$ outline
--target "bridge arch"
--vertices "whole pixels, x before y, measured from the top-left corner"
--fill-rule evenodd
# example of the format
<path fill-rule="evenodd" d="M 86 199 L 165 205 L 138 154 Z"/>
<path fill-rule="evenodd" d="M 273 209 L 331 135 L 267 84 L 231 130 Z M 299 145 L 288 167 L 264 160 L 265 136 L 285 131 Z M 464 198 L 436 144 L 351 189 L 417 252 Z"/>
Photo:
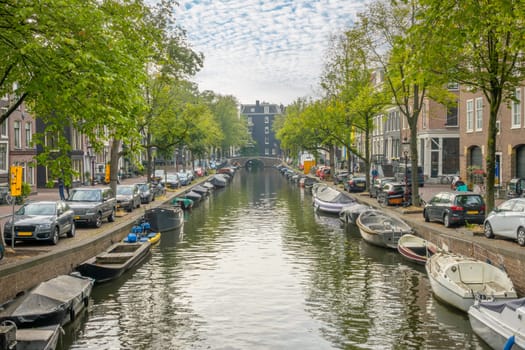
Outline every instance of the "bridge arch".
<path fill-rule="evenodd" d="M 274 167 L 280 164 L 282 164 L 283 161 L 279 158 L 275 157 L 253 156 L 248 156 L 244 157 L 234 157 L 230 159 L 230 164 L 239 163 L 241 167 L 244 167 L 252 161 L 254 161 L 258 163 L 262 163 L 264 167 Z"/>

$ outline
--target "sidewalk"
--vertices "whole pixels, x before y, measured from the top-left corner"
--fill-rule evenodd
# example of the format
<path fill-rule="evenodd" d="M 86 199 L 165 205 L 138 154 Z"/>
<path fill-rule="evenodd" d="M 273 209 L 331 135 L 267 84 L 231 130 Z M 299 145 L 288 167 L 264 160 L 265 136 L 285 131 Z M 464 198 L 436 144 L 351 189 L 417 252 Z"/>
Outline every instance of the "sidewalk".
<path fill-rule="evenodd" d="M 26 198 L 26 201 L 43 201 L 50 200 L 52 201 L 60 199 L 58 188 L 38 188 L 36 193 L 32 194 Z M 6 217 L 11 216 L 13 210 L 13 206 L 8 204 L 2 204 L 0 207 L 0 221 L 2 224 L 2 228 Z M 146 175 L 141 177 L 128 178 L 121 181 L 121 184 L 131 184 L 135 183 L 146 182 Z M 15 203 L 14 209 L 15 211 L 22 205 L 16 205 Z M 110 185 L 97 185 L 94 187 L 101 187 L 108 186 Z"/>

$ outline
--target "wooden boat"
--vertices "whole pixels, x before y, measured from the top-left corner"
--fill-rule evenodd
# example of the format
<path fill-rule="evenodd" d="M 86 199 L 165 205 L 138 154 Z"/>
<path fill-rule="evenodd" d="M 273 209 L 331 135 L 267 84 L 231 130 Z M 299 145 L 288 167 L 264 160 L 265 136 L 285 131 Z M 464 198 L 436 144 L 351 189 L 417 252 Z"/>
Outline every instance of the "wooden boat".
<path fill-rule="evenodd" d="M 355 202 L 351 204 L 343 207 L 339 213 L 339 218 L 343 224 L 356 224 L 357 217 L 363 212 L 371 209 L 371 207 L 369 206 Z"/>
<path fill-rule="evenodd" d="M 10 321 L 4 321 L 0 326 L 0 349 L 35 350 L 52 350 L 56 349 L 62 328 L 59 324 L 25 329 L 17 329 L 16 324 Z"/>
<path fill-rule="evenodd" d="M 398 243 L 397 249 L 400 254 L 405 258 L 410 261 L 420 264 L 425 264 L 428 258 L 434 254 L 439 250 L 436 245 L 420 237 L 416 236 L 412 234 L 405 234 L 399 238 Z"/>
<path fill-rule="evenodd" d="M 159 232 L 164 232 L 178 229 L 183 225 L 184 221 L 182 208 L 179 206 L 158 206 L 160 207 L 149 208 L 145 210 L 144 216 L 144 220 L 149 223 L 152 231 Z"/>
<path fill-rule="evenodd" d="M 369 243 L 386 248 L 397 249 L 398 241 L 403 234 L 408 234 L 413 232 L 412 228 L 402 220 L 396 217 L 389 215 L 385 212 L 373 209 L 371 209 L 361 213 L 356 220 L 356 224 L 358 227 L 362 238 Z"/>
<path fill-rule="evenodd" d="M 315 209 L 322 212 L 327 213 L 334 214 L 338 215 L 342 208 L 351 204 L 355 202 L 353 199 L 347 196 L 343 193 L 329 186 L 315 186 L 315 190 L 313 192 L 313 204 Z"/>
<path fill-rule="evenodd" d="M 516 299 L 517 295 L 512 282 L 506 272 L 488 263 L 472 258 L 445 252 L 439 252 L 428 258 L 425 266 L 434 296 L 438 299 L 455 307 L 463 311 L 468 312 L 469 308 L 474 304 L 476 298 L 496 301 L 500 300 Z"/>
<path fill-rule="evenodd" d="M 82 275 L 90 277 L 94 279 L 96 283 L 100 283 L 112 280 L 117 278 L 130 269 L 145 260 L 151 250 L 151 242 L 147 239 L 143 241 L 137 238 L 133 240 L 132 236 L 135 233 L 130 233 L 126 239 L 128 242 L 119 242 L 112 245 L 102 253 L 91 258 L 79 265 L 77 269 Z"/>
<path fill-rule="evenodd" d="M 481 339 L 494 349 L 525 349 L 525 297 L 520 299 L 497 301 L 477 301 L 469 308 L 468 313 L 470 323 L 473 330 Z"/>
<path fill-rule="evenodd" d="M 52 279 L 41 283 L 24 295 L 14 300 L 9 304 L 0 313 L 0 322 L 9 320 L 15 323 L 18 328 L 26 328 L 47 326 L 57 324 L 62 326 L 74 320 L 77 314 L 88 305 L 90 296 L 94 282 L 93 279 L 81 276 L 77 274 L 72 274 L 68 275 L 60 275 Z"/>

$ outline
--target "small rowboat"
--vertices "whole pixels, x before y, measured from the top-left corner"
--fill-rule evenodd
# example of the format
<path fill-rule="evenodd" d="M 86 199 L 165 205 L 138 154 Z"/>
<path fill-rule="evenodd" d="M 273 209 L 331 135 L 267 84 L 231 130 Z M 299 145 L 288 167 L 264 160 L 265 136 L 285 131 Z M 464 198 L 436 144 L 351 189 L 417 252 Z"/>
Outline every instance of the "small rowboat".
<path fill-rule="evenodd" d="M 425 264 L 428 258 L 438 251 L 439 249 L 436 245 L 420 237 L 416 236 L 412 234 L 405 234 L 399 238 L 398 243 L 397 249 L 400 254 L 405 258 L 410 261 L 420 264 Z"/>

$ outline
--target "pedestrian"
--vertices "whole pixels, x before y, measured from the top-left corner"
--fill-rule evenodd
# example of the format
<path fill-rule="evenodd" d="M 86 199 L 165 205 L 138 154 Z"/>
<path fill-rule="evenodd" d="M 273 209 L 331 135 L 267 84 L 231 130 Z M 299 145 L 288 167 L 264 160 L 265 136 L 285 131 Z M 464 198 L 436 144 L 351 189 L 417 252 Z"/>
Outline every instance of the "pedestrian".
<path fill-rule="evenodd" d="M 371 173 L 373 180 L 374 180 L 378 177 L 378 173 L 379 174 L 377 169 L 374 167 Z"/>
<path fill-rule="evenodd" d="M 58 181 L 58 186 L 60 198 L 61 200 L 65 200 L 64 189 L 64 182 L 62 178 L 59 178 Z"/>
<path fill-rule="evenodd" d="M 454 190 L 456 189 L 456 184 L 458 181 L 462 181 L 461 176 L 458 175 L 454 177 L 451 183 L 451 189 Z"/>

